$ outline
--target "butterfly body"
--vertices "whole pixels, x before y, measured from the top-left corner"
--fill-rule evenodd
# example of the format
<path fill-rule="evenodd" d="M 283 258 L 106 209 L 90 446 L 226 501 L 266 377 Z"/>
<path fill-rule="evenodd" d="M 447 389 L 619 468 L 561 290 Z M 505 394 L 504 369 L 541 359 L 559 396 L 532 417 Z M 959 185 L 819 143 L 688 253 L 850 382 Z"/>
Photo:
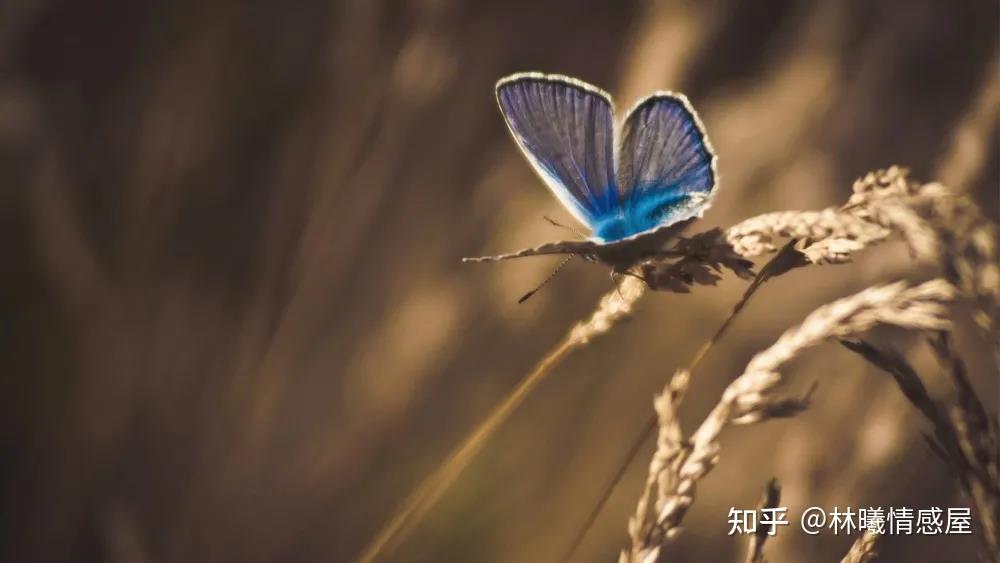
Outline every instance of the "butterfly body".
<path fill-rule="evenodd" d="M 624 272 L 632 265 L 653 254 L 707 208 L 716 178 L 715 157 L 696 113 L 683 95 L 659 91 L 642 100 L 627 114 L 618 131 L 614 128 L 613 103 L 608 93 L 571 77 L 521 72 L 499 81 L 496 88 L 498 102 L 511 134 L 534 169 L 567 210 L 592 232 L 588 240 L 555 242 L 504 255 L 465 259 L 469 261 L 491 261 L 544 254 L 571 254 L 610 265 L 614 271 Z"/>
<path fill-rule="evenodd" d="M 632 236 L 597 245 L 592 254 L 585 256 L 589 260 L 604 263 L 612 268 L 616 272 L 624 272 L 632 265 L 654 254 L 661 249 L 666 242 L 673 238 L 689 224 L 692 220 L 686 220 L 681 222 L 657 228 L 651 231 L 642 231 L 642 236 Z"/>

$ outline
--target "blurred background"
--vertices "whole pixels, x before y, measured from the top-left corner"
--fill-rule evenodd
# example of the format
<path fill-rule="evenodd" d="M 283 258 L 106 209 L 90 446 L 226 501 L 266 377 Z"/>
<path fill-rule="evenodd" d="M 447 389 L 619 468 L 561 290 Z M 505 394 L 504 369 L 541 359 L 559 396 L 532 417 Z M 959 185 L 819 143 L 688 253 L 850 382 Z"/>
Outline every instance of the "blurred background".
<path fill-rule="evenodd" d="M 532 70 L 570 74 L 614 92 L 621 108 L 656 88 L 684 91 L 701 113 L 718 154 L 721 179 L 714 207 L 695 232 L 773 210 L 822 208 L 846 201 L 854 177 L 893 164 L 909 166 L 918 179 L 946 181 L 998 216 L 999 7 L 997 1 L 547 1 L 369 0 L 288 2 L 5 0 L 0 7 L 0 482 L 0 557 L 13 563 L 103 561 L 117 563 L 350 561 L 391 511 L 611 286 L 602 267 L 575 262 L 533 299 L 519 306 L 515 299 L 549 273 L 557 259 L 536 258 L 495 265 L 460 264 L 460 257 L 511 250 L 565 236 L 541 216 L 570 221 L 515 149 L 496 108 L 492 85 L 509 72 Z M 567 359 L 508 422 L 446 496 L 385 561 L 548 562 L 560 555 L 651 411 L 652 396 L 717 328 L 746 285 L 729 275 L 718 287 L 647 295 L 631 320 Z M 834 344 L 798 359 L 789 374 L 794 389 L 818 382 L 813 407 L 796 419 L 726 430 L 720 465 L 703 482 L 670 562 L 736 561 L 744 540 L 726 535 L 729 507 L 753 507 L 770 476 L 780 479 L 792 519 L 807 506 L 964 506 L 947 471 L 922 442 L 927 425 L 885 376 Z M 853 264 L 800 269 L 765 285 L 695 374 L 682 422 L 692 430 L 750 358 L 819 305 L 880 281 L 925 277 L 895 242 L 869 250 Z M 615 561 L 645 473 L 651 444 L 627 474 L 581 548 L 579 562 Z M 880 561 L 973 561 L 979 544 L 970 536 L 886 538 Z M 829 534 L 807 536 L 791 525 L 766 548 L 773 562 L 839 561 L 853 539 Z M 1000 390 L 987 339 L 964 322 L 956 334 L 980 394 L 995 413 Z M 875 336 L 909 354 L 935 394 L 949 391 L 923 341 L 889 331 Z"/>

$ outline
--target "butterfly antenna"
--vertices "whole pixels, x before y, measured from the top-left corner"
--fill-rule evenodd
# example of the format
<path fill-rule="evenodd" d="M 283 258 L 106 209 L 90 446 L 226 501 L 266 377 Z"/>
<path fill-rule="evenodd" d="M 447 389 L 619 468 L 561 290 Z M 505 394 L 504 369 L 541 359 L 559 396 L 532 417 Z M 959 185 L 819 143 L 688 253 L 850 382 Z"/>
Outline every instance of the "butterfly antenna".
<path fill-rule="evenodd" d="M 572 256 L 568 256 L 560 262 L 553 272 L 536 287 L 519 298 L 518 303 L 519 305 L 530 298 L 556 276 L 561 270 L 572 258 Z"/>
<path fill-rule="evenodd" d="M 542 216 L 545 220 L 554 226 L 565 229 L 571 232 L 581 239 L 586 239 L 587 237 L 579 231 L 571 226 L 560 223 L 551 218 L 547 216 Z"/>

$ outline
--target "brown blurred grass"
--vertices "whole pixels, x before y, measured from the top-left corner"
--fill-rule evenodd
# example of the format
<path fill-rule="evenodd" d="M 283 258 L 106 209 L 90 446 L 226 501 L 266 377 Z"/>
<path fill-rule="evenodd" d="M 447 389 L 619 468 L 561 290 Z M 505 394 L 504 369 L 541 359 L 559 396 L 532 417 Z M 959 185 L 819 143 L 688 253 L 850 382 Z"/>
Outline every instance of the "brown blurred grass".
<path fill-rule="evenodd" d="M 659 87 L 685 91 L 699 109 L 720 156 L 721 191 L 702 229 L 774 210 L 823 208 L 843 202 L 852 178 L 888 163 L 904 163 L 921 180 L 942 180 L 974 197 L 988 217 L 997 217 L 997 6 L 991 2 L 670 2 L 299 2 L 292 6 L 181 2 L 81 4 L 64 1 L 15 0 L 0 10 L 0 102 L 2 310 L 4 532 L 1 557 L 13 561 L 340 561 L 353 557 L 391 510 L 607 289 L 605 273 L 575 266 L 524 307 L 512 302 L 551 266 L 544 260 L 477 270 L 458 264 L 460 256 L 542 242 L 554 234 L 540 216 L 558 211 L 506 137 L 489 92 L 497 77 L 516 70 L 558 71 L 606 86 L 625 102 Z M 630 321 L 567 360 L 523 407 L 395 554 L 396 561 L 551 561 L 571 536 L 647 413 L 652 395 L 715 329 L 745 288 L 731 278 L 687 296 L 654 295 L 643 300 Z M 752 506 L 770 475 L 782 480 L 784 504 L 950 506 L 961 502 L 948 474 L 921 442 L 920 420 L 888 379 L 835 347 L 796 359 L 793 371 L 824 382 L 799 418 L 721 436 L 727 461 L 706 477 L 672 552 L 678 562 L 734 559 L 743 549 L 724 534 L 724 506 Z M 735 322 L 730 336 L 703 361 L 704 387 L 689 396 L 679 418 L 688 428 L 711 409 L 731 374 L 820 304 L 911 272 L 907 251 L 898 243 L 858 257 L 854 265 L 799 270 L 766 285 Z M 579 561 L 610 561 L 627 539 L 624 524 L 645 478 L 638 463 L 612 498 L 581 549 Z M 940 537 L 884 542 L 878 549 L 887 561 L 972 560 L 977 546 L 973 539 Z M 973 385 L 995 413 L 999 391 L 991 346 L 972 323 L 955 327 Z M 836 560 L 848 550 L 848 538 L 781 534 L 766 546 L 772 561 Z M 935 358 L 915 342 L 901 342 L 916 370 L 929 374 Z M 930 392 L 945 384 L 929 377 Z"/>

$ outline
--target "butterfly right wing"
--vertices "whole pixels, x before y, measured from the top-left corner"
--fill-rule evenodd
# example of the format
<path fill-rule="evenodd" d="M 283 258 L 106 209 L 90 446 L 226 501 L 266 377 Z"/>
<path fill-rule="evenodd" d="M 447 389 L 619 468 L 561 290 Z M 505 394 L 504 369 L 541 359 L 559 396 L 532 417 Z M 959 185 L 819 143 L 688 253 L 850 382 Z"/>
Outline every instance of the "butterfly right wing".
<path fill-rule="evenodd" d="M 623 125 L 619 155 L 618 179 L 626 214 L 630 216 L 631 222 L 640 228 L 647 229 L 691 217 L 700 217 L 707 206 L 716 181 L 716 157 L 700 120 L 685 96 L 669 92 L 658 92 L 642 100 L 627 116 Z"/>
<path fill-rule="evenodd" d="M 532 166 L 561 203 L 582 223 L 592 228 L 596 221 L 617 210 L 618 196 L 615 179 L 613 146 L 614 132 L 612 102 L 608 94 L 584 82 L 564 76 L 535 73 L 519 73 L 500 80 L 496 87 L 497 100 L 511 134 Z"/>

